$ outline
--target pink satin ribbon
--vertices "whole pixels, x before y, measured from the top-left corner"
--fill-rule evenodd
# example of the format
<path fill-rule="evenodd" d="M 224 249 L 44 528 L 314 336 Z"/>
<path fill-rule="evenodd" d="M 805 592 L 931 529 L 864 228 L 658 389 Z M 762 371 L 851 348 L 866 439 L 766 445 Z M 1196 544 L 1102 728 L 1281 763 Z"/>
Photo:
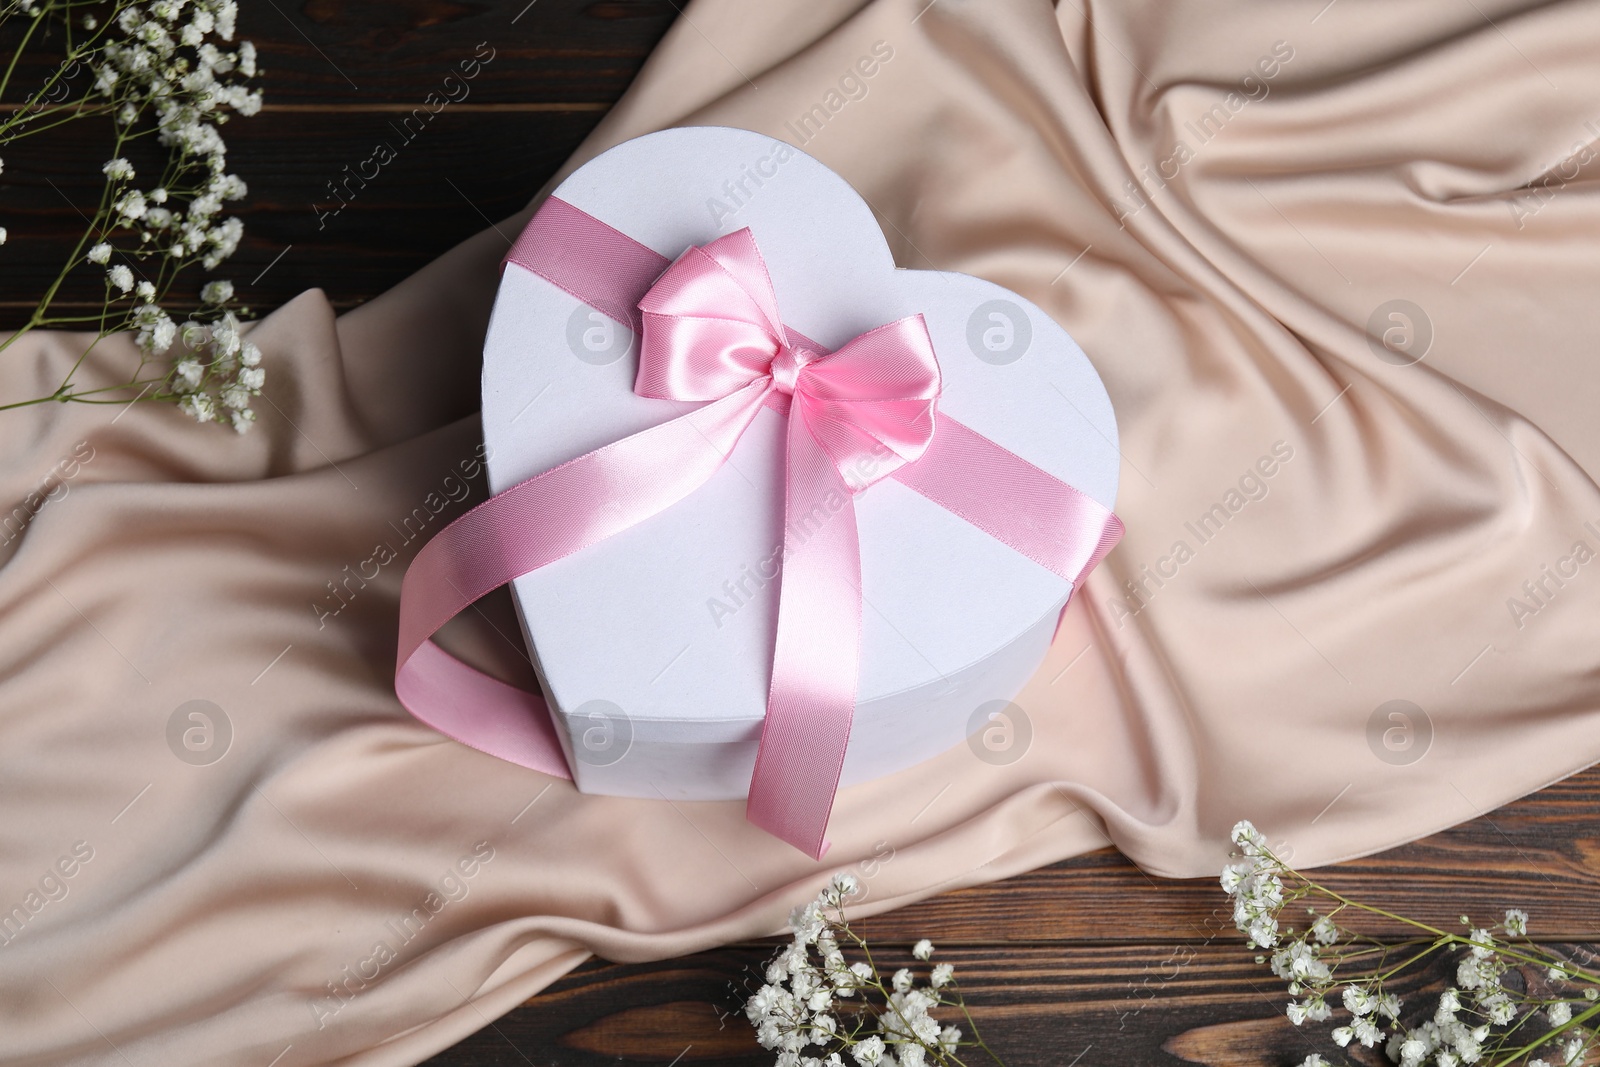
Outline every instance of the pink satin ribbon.
<path fill-rule="evenodd" d="M 1075 588 L 1121 537 L 1121 521 L 1090 497 L 935 410 L 941 378 L 931 342 L 920 314 L 870 330 L 830 354 L 782 323 L 768 272 L 748 229 L 688 250 L 674 263 L 560 199 L 550 198 L 506 257 L 640 333 L 637 394 L 705 404 L 695 411 L 569 461 L 507 490 L 455 520 L 420 550 L 403 580 L 395 691 L 414 716 L 465 744 L 521 765 L 563 777 L 570 775 L 543 699 L 490 678 L 444 653 L 430 638 L 445 622 L 492 589 L 656 515 L 705 483 L 721 466 L 763 405 L 788 410 L 785 480 L 785 533 L 776 642 L 768 704 L 747 805 L 747 819 L 820 860 L 855 709 L 860 652 L 860 563 L 852 496 L 891 476 L 1071 582 Z"/>

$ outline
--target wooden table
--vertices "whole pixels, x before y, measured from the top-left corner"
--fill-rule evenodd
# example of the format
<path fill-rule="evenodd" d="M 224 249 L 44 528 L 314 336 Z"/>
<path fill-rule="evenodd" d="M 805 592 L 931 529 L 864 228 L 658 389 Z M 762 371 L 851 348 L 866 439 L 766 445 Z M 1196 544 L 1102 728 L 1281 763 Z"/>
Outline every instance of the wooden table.
<path fill-rule="evenodd" d="M 1230 904 L 1215 881 L 1171 881 L 1149 877 L 1108 849 L 988 886 L 953 892 L 859 925 L 869 941 L 909 943 L 925 935 L 936 942 L 939 959 L 954 962 L 984 1037 L 1010 1067 L 1155 1067 L 1198 1063 L 1216 1067 L 1291 1067 L 1315 1050 L 1330 1058 L 1337 1052 L 1321 1027 L 1296 1028 L 1285 1018 L 1283 988 L 1232 928 Z M 1344 894 L 1455 931 L 1464 912 L 1486 922 L 1498 920 L 1507 906 L 1522 906 L 1532 914 L 1532 933 L 1592 966 L 1600 948 L 1600 776 L 1599 766 L 1474 821 L 1378 856 L 1318 871 L 1319 880 Z M 634 966 L 591 961 L 510 1014 L 432 1060 L 429 1067 L 577 1067 L 669 1063 L 681 1052 L 677 1067 L 752 1067 L 771 1064 L 741 1014 L 745 983 L 756 980 L 775 942 L 736 944 L 683 959 Z M 1407 973 L 1396 989 L 1444 988 L 1453 965 Z M 1353 1063 L 1388 1063 L 1370 1055 Z"/>
<path fill-rule="evenodd" d="M 677 13 L 672 0 L 513 0 L 509 3 L 418 0 L 358 4 L 329 0 L 245 4 L 240 31 L 261 47 L 268 103 L 261 116 L 227 127 L 232 163 L 253 187 L 242 209 L 248 235 L 229 270 L 246 301 L 261 313 L 314 285 L 344 310 L 381 292 L 456 242 L 520 208 L 616 99 Z M 869 936 L 899 942 L 930 936 L 959 968 L 986 1036 L 1012 1067 L 1180 1064 L 1287 1065 L 1320 1048 L 1284 1019 L 1282 989 L 1233 931 L 1217 885 L 1151 880 L 1109 849 L 988 887 L 952 893 L 865 924 Z M 645 966 L 590 962 L 511 1014 L 428 1062 L 435 1067 L 594 1067 L 624 1063 L 727 1067 L 770 1063 L 739 1014 L 743 985 L 772 949 L 754 942 Z M 1447 832 L 1325 873 L 1335 886 L 1450 928 L 1463 911 L 1490 920 L 1511 904 L 1533 912 L 1535 933 L 1591 958 L 1600 944 L 1600 768 Z M 75 130 L 9 152 L 0 186 L 0 221 L 12 235 L 0 258 L 0 328 L 21 322 L 81 224 L 79 208 L 97 196 L 102 144 Z M 494 57 L 417 135 L 406 137 L 403 122 L 462 60 L 484 51 Z M 334 216 L 328 185 L 368 158 L 379 141 L 397 149 L 396 157 Z M 65 292 L 69 302 L 97 308 L 98 277 L 85 269 Z M 1409 985 L 1443 984 L 1443 971 L 1411 975 Z"/>

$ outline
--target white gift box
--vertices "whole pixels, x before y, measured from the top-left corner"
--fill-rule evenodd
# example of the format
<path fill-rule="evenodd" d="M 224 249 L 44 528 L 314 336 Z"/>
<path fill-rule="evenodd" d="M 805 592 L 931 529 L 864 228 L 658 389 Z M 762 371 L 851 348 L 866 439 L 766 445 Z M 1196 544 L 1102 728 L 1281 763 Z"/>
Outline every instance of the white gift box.
<path fill-rule="evenodd" d="M 513 592 L 532 657 L 577 786 L 589 793 L 676 799 L 738 799 L 748 792 L 771 679 L 782 539 L 784 415 L 764 408 L 721 470 L 689 497 L 634 527 L 513 581 Z M 1111 509 L 1120 469 L 1113 407 L 1093 366 L 1067 333 L 1034 305 L 1000 286 L 957 273 L 898 269 L 870 208 L 844 180 L 799 150 L 754 132 L 696 126 L 669 130 L 620 144 L 578 169 L 553 194 L 672 260 L 687 248 L 749 226 L 765 259 L 785 323 L 830 349 L 873 327 L 918 313 L 924 316 L 944 381 L 938 409 Z M 1021 689 L 1044 657 L 1072 584 L 891 478 L 854 498 L 861 554 L 862 630 L 858 699 L 842 781 L 846 785 L 895 772 L 961 743 Z M 638 342 L 628 330 L 543 278 L 512 264 L 504 270 L 484 349 L 482 417 L 494 493 L 694 407 L 634 394 Z"/>

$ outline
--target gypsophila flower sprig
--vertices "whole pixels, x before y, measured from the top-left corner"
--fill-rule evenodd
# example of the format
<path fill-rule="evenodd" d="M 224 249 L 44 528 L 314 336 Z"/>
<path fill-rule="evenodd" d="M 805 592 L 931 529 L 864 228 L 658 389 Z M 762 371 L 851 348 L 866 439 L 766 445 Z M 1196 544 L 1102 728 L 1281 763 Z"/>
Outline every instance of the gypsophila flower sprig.
<path fill-rule="evenodd" d="M 835 875 L 815 900 L 795 910 L 790 919 L 793 941 L 779 949 L 766 967 L 764 985 L 746 1002 L 746 1013 L 762 1046 L 777 1053 L 777 1067 L 967 1067 L 960 1050 L 978 1050 L 992 1063 L 1004 1065 L 979 1036 L 949 963 L 933 964 L 921 985 L 911 967 L 900 967 L 885 979 L 867 942 L 851 928 L 844 914 L 845 902 L 860 890 L 855 876 L 843 872 Z M 930 962 L 935 947 L 925 938 L 911 948 L 913 962 Z M 941 1008 L 960 1013 L 967 1029 L 941 1022 L 934 1016 Z"/>
<path fill-rule="evenodd" d="M 1500 923 L 1482 927 L 1461 916 L 1462 932 L 1450 932 L 1347 897 L 1311 880 L 1278 857 L 1251 822 L 1240 822 L 1233 830 L 1237 861 L 1223 868 L 1221 886 L 1233 900 L 1235 923 L 1252 948 L 1272 950 L 1256 958 L 1287 983 L 1289 1019 L 1296 1025 L 1333 1023 L 1328 1036 L 1337 1047 L 1381 1048 L 1389 1060 L 1404 1067 L 1580 1067 L 1600 1062 L 1600 976 L 1528 941 L 1529 914 L 1509 908 Z M 1453 983 L 1430 1004 L 1408 1003 L 1390 986 L 1401 971 L 1443 958 L 1453 965 Z M 1379 919 L 1400 924 L 1415 934 L 1397 941 L 1380 939 L 1362 931 L 1363 922 Z M 1314 1052 L 1299 1067 L 1332 1067 L 1337 1062 Z M 1304 928 L 1282 925 L 1291 915 L 1304 913 Z"/>
<path fill-rule="evenodd" d="M 243 235 L 242 221 L 224 214 L 224 205 L 247 195 L 246 182 L 227 170 L 227 149 L 219 130 L 230 118 L 254 116 L 261 108 L 256 49 L 248 40 L 234 43 L 237 0 L 108 0 L 5 0 L 0 6 L 0 32 L 21 32 L 20 42 L 0 79 L 0 100 L 14 105 L 0 116 L 0 175 L 4 172 L 3 153 L 18 142 L 76 120 L 98 120 L 108 126 L 109 157 L 100 169 L 102 194 L 85 230 L 22 328 L 0 342 L 0 352 L 34 328 L 59 326 L 92 332 L 92 342 L 54 391 L 24 399 L 0 398 L 0 411 L 44 402 L 125 403 L 134 400 L 170 401 L 201 422 L 221 422 L 243 433 L 255 419 L 250 405 L 266 380 L 259 349 L 245 338 L 231 283 L 215 279 L 201 287 L 198 307 L 178 321 L 163 308 L 181 277 L 193 267 L 212 272 L 235 252 Z M 127 331 L 138 348 L 137 365 L 112 372 L 113 385 L 80 386 L 76 381 L 93 346 L 107 335 Z M 69 314 L 52 310 L 68 276 L 84 269 L 101 274 L 104 300 L 98 313 Z M 15 101 L 11 92 L 23 52 L 51 42 L 65 54 L 41 84 Z M 142 143 L 153 142 L 154 173 L 130 160 Z"/>

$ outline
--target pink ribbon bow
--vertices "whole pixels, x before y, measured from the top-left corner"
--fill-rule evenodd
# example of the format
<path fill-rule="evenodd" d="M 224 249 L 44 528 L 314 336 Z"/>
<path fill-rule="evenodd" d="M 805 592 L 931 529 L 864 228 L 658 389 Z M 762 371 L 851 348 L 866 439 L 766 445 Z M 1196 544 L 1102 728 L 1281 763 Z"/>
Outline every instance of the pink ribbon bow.
<path fill-rule="evenodd" d="M 513 487 L 459 517 L 419 551 L 403 580 L 396 693 L 417 718 L 482 751 L 552 774 L 570 776 L 541 699 L 477 672 L 439 649 L 430 637 L 450 618 L 497 586 L 633 526 L 692 493 L 718 470 L 764 405 L 788 410 L 784 542 L 777 632 L 768 704 L 747 804 L 747 819 L 819 859 L 849 739 L 860 661 L 860 559 L 852 496 L 891 476 L 1076 584 L 1117 543 L 1122 524 L 1099 503 L 946 416 L 933 417 L 940 390 L 939 367 L 920 314 L 870 330 L 829 354 L 782 323 L 769 274 L 748 228 L 691 249 L 670 266 L 653 251 L 557 198 L 549 199 L 507 257 L 642 333 L 637 394 L 706 404 L 688 414 L 586 454 Z"/>
<path fill-rule="evenodd" d="M 750 231 L 744 229 L 687 252 L 666 271 L 639 303 L 643 324 L 636 393 L 685 401 L 718 400 L 744 392 L 790 394 L 785 477 L 785 523 L 776 643 L 767 709 L 747 806 L 747 819 L 820 858 L 827 820 L 842 769 L 855 705 L 860 656 L 860 558 L 852 496 L 923 455 L 931 440 L 941 377 L 922 316 L 907 317 L 863 334 L 825 356 L 785 331 L 770 278 Z"/>
<path fill-rule="evenodd" d="M 923 454 L 934 435 L 933 414 L 940 388 L 939 369 L 922 315 L 914 315 L 864 333 L 829 355 L 782 325 L 772 282 L 748 227 L 686 252 L 662 274 L 638 305 L 643 314 L 640 363 L 635 390 L 641 396 L 688 401 L 714 401 L 751 386 L 798 398 L 799 418 L 854 492 L 867 488 Z"/>

